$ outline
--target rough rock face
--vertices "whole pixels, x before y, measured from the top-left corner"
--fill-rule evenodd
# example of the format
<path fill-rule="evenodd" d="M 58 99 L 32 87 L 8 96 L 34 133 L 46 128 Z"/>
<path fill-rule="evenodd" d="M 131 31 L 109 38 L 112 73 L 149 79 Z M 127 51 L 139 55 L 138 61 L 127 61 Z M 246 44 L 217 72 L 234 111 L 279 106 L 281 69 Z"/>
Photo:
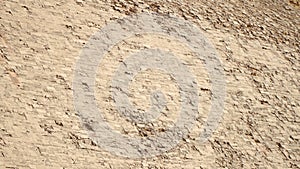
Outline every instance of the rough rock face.
<path fill-rule="evenodd" d="M 0 75 L 1 79 L 0 92 L 0 168 L 210 168 L 300 168 L 300 55 L 300 12 L 298 0 L 283 1 L 259 0 L 243 1 L 233 0 L 187 1 L 179 0 L 153 1 L 105 0 L 101 1 L 91 0 L 24 1 L 8 0 L 0 2 Z M 133 105 L 144 110 L 151 106 L 150 92 L 159 88 L 165 94 L 168 104 L 158 119 L 152 123 L 144 124 L 130 123 L 119 114 L 114 106 L 114 100 L 110 97 L 109 82 L 116 68 L 129 53 L 145 48 L 162 47 L 174 52 L 190 69 L 197 79 L 199 96 L 199 117 L 193 130 L 172 149 L 155 157 L 138 159 L 120 157 L 102 149 L 86 134 L 89 127 L 82 124 L 80 114 L 74 107 L 72 85 L 75 65 L 84 46 L 92 35 L 107 24 L 120 18 L 143 12 L 153 12 L 185 19 L 199 28 L 215 48 L 224 69 L 226 81 L 226 96 L 222 119 L 218 127 L 206 143 L 200 144 L 198 138 L 209 112 L 211 101 L 213 96 L 209 77 L 201 62 L 192 59 L 193 54 L 185 46 L 165 37 L 150 34 L 137 36 L 123 41 L 113 47 L 100 65 L 97 73 L 95 95 L 97 103 L 108 123 L 118 132 L 129 137 L 149 137 L 164 131 L 174 123 L 178 117 L 177 113 L 180 109 L 180 89 L 169 75 L 159 70 L 146 70 L 137 75 L 130 84 L 128 96 Z"/>

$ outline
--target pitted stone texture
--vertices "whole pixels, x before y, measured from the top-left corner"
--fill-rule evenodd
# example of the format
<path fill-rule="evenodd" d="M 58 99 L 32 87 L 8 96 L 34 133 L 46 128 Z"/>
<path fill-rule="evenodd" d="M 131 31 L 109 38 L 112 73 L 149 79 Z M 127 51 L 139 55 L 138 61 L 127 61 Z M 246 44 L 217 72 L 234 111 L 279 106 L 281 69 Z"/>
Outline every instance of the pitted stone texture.
<path fill-rule="evenodd" d="M 18 1 L 12 0 L 0 2 L 0 78 L 0 168 L 88 168 L 156 168 L 299 168 L 299 111 L 299 78 L 299 10 L 282 1 L 263 0 L 259 1 L 189 1 L 89 1 Z M 227 85 L 227 96 L 222 123 L 207 144 L 199 145 L 196 139 L 206 118 L 199 118 L 193 132 L 174 149 L 158 157 L 140 160 L 126 159 L 114 156 L 97 147 L 88 137 L 79 120 L 78 115 L 73 108 L 72 91 L 73 71 L 80 51 L 91 35 L 111 21 L 133 12 L 142 12 L 150 10 L 185 18 L 193 22 L 204 31 L 205 36 L 212 42 L 220 56 L 224 67 Z M 199 89 L 201 96 L 200 102 L 207 113 L 210 103 L 210 92 L 209 83 Z M 135 132 L 151 134 L 146 126 L 138 126 Z M 114 123 L 114 118 L 107 109 L 107 115 L 112 125 L 118 127 L 119 123 Z M 176 91 L 176 87 L 162 81 L 167 86 Z M 177 105 L 176 101 L 177 95 L 173 104 Z M 193 69 L 194 75 L 198 71 Z M 142 85 L 136 81 L 137 86 Z"/>

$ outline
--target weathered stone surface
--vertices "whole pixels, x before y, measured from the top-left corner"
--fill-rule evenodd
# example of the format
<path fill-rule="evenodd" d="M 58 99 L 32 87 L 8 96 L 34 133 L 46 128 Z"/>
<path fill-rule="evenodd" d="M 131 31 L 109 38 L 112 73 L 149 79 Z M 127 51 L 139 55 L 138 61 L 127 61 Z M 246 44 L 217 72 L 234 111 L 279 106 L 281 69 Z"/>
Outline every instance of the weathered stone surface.
<path fill-rule="evenodd" d="M 116 0 L 96 1 L 92 0 L 48 1 L 18 1 L 13 0 L 0 2 L 0 112 L 0 168 L 149 168 L 299 168 L 300 158 L 299 118 L 300 106 L 300 59 L 300 19 L 298 0 L 286 1 L 273 1 L 269 0 L 255 1 L 220 0 L 212 1 L 142 1 Z M 120 64 L 124 56 L 135 50 L 145 47 L 158 46 L 168 47 L 184 60 L 195 75 L 199 84 L 200 115 L 194 130 L 173 149 L 157 157 L 144 159 L 128 159 L 115 156 L 97 146 L 88 136 L 73 105 L 72 83 L 75 64 L 83 47 L 87 42 L 90 36 L 111 20 L 142 11 L 151 11 L 187 19 L 199 27 L 215 47 L 223 64 L 226 77 L 226 97 L 224 115 L 219 127 L 206 144 L 200 144 L 197 139 L 210 109 L 211 93 L 209 78 L 203 67 L 193 59 L 192 54 L 178 43 L 172 43 L 165 38 L 151 36 L 137 37 L 116 45 L 108 57 L 99 68 L 97 83 L 96 98 L 107 120 L 116 131 L 132 137 L 143 137 L 162 132 L 176 120 L 180 102 L 178 89 L 173 80 L 160 71 L 146 71 L 135 78 L 130 87 L 130 99 L 137 108 L 144 109 L 149 108 L 151 90 L 159 88 L 167 93 L 168 108 L 159 120 L 149 124 L 130 124 L 119 115 L 113 107 L 113 100 L 107 96 L 107 82 L 112 75 L 115 67 Z"/>

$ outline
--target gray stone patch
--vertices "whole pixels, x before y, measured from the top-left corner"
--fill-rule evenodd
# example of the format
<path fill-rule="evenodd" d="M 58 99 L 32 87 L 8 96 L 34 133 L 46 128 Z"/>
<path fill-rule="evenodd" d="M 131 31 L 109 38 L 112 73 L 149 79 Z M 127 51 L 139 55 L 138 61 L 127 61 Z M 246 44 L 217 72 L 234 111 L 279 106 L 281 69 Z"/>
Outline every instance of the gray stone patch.
<path fill-rule="evenodd" d="M 155 156 L 167 151 L 176 146 L 182 138 L 186 137 L 189 132 L 193 127 L 198 113 L 198 105 L 197 84 L 194 77 L 180 61 L 180 59 L 161 49 L 148 49 L 140 51 L 125 59 L 126 66 L 120 65 L 112 81 L 111 93 L 115 101 L 115 105 L 120 114 L 125 118 L 134 122 L 142 123 L 146 123 L 156 119 L 166 104 L 166 101 L 162 92 L 158 91 L 154 92 L 151 98 L 152 102 L 152 107 L 145 113 L 140 112 L 132 106 L 128 99 L 128 84 L 133 77 L 141 71 L 148 68 L 163 70 L 173 76 L 179 86 L 181 101 L 182 99 L 180 115 L 173 127 L 160 134 L 153 136 L 138 138 L 131 138 L 125 135 L 120 134 L 113 130 L 103 118 L 97 106 L 94 95 L 95 87 L 95 79 L 98 66 L 102 58 L 113 46 L 121 41 L 140 34 L 149 33 L 170 36 L 174 37 L 183 43 L 189 46 L 191 50 L 196 53 L 199 59 L 204 60 L 211 82 L 212 100 L 211 111 L 200 135 L 200 141 L 206 141 L 217 127 L 223 112 L 225 93 L 225 82 L 223 68 L 213 47 L 205 37 L 201 33 L 198 28 L 186 21 L 176 17 L 164 16 L 157 14 L 144 14 L 130 16 L 116 21 L 109 24 L 94 34 L 90 39 L 87 45 L 83 48 L 76 66 L 73 84 L 75 109 L 79 114 L 83 124 L 88 124 L 94 130 L 87 130 L 89 136 L 97 145 L 106 150 L 117 155 L 132 158 L 141 158 Z"/>

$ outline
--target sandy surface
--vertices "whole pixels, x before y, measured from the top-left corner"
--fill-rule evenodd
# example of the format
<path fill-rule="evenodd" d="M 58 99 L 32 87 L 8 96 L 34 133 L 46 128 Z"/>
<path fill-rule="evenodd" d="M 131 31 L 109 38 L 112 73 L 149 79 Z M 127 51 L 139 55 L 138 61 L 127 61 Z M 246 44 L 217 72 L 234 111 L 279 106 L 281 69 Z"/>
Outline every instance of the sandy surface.
<path fill-rule="evenodd" d="M 0 2 L 0 101 L 0 168 L 207 168 L 300 168 L 300 53 L 300 21 L 299 0 L 286 1 L 257 0 L 245 1 L 230 0 L 222 1 L 138 1 L 116 0 L 99 1 L 93 0 L 61 1 L 5 0 Z M 177 43 L 172 44 L 167 38 L 148 35 L 136 37 L 115 46 L 110 54 L 117 57 L 106 56 L 97 74 L 97 88 L 95 93 L 97 102 L 108 122 L 115 130 L 131 137 L 146 137 L 165 130 L 176 119 L 180 101 L 176 84 L 165 73 L 153 70 L 141 72 L 130 85 L 131 102 L 141 109 L 149 108 L 149 91 L 158 88 L 173 97 L 167 98 L 169 109 L 163 113 L 171 115 L 161 117 L 152 125 L 138 125 L 129 123 L 120 116 L 113 107 L 112 100 L 107 99 L 109 94 L 107 84 L 117 64 L 116 59 L 142 47 L 135 44 L 143 44 L 149 47 L 162 46 L 173 51 L 187 63 L 191 63 L 189 68 L 197 78 L 199 85 L 199 117 L 193 131 L 175 147 L 169 151 L 153 158 L 135 159 L 116 156 L 98 146 L 89 137 L 86 130 L 80 121 L 79 113 L 74 110 L 72 85 L 75 65 L 82 49 L 91 35 L 108 23 L 131 14 L 151 11 L 176 16 L 187 20 L 199 27 L 215 48 L 224 67 L 227 91 L 223 116 L 218 128 L 204 145 L 197 140 L 210 108 L 211 98 L 210 80 L 203 66 L 185 55 L 189 50 Z"/>

